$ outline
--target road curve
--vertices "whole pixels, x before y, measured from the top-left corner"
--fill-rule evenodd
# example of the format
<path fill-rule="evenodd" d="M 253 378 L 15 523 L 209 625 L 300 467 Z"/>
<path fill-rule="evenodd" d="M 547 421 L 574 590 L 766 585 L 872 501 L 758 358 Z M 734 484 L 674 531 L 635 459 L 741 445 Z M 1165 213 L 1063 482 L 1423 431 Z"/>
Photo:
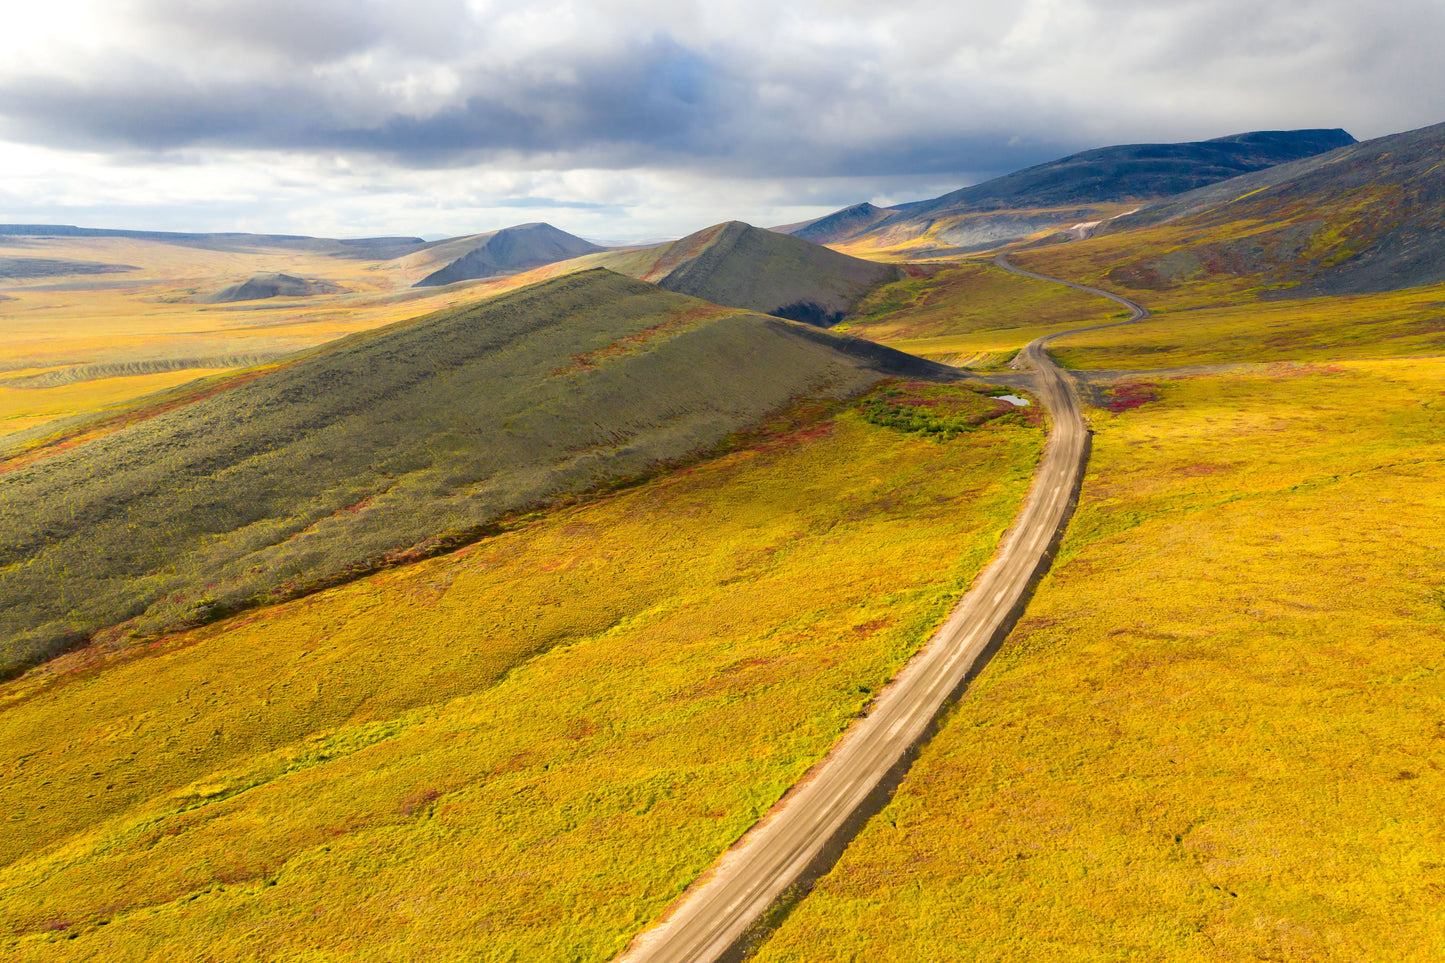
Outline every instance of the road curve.
<path fill-rule="evenodd" d="M 928 736 L 941 709 L 985 663 L 1022 611 L 1034 578 L 1045 570 L 1074 505 L 1088 453 L 1088 436 L 1074 385 L 1042 349 L 1055 334 L 1031 342 L 1019 356 L 1036 371 L 1035 391 L 1054 421 L 1044 454 L 1022 509 L 995 556 L 940 629 L 880 693 L 869 713 L 851 726 L 832 750 L 702 877 L 682 895 L 659 924 L 636 937 L 617 963 L 690 963 L 740 957 L 751 926 L 798 881 L 814 879 L 828 868 L 868 815 L 880 808 Z M 1115 300 L 1132 310 L 1131 321 L 1148 315 L 1144 308 L 1124 298 L 1070 282 L 1057 282 Z M 996 262 L 1002 269 L 1041 280 L 1056 281 L 1012 266 L 1001 253 Z"/>

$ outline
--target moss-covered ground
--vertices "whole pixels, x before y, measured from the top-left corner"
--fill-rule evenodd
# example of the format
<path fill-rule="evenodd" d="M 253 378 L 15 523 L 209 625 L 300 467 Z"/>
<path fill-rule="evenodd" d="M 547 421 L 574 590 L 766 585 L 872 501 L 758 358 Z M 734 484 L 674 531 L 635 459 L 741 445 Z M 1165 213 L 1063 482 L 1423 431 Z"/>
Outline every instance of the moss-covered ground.
<path fill-rule="evenodd" d="M 603 960 L 621 948 L 814 762 L 931 631 L 987 559 L 1017 509 L 1039 453 L 1043 432 L 1018 416 L 986 417 L 1007 404 L 958 387 L 900 386 L 975 427 L 947 439 L 875 423 L 839 402 L 807 403 L 721 456 L 574 507 L 557 510 L 460 551 L 150 643 L 72 653 L 0 688 L 0 955 L 17 960 L 172 959 Z"/>
<path fill-rule="evenodd" d="M 1217 376 L 1162 379 L 1116 414 L 1093 410 L 1096 437 L 1082 499 L 1055 566 L 998 656 L 972 686 L 887 806 L 765 946 L 758 960 L 1436 960 L 1445 955 L 1445 665 L 1445 361 L 1416 359 L 1272 367 Z"/>

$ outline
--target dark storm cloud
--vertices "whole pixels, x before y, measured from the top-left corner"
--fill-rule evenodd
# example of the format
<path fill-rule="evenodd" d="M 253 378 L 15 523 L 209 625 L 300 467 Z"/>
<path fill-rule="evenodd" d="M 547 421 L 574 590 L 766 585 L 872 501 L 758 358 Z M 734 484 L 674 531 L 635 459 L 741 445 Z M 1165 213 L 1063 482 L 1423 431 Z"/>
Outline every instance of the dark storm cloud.
<path fill-rule="evenodd" d="M 385 98 L 338 80 L 296 71 L 280 76 L 204 79 L 136 63 L 112 66 L 105 80 L 63 81 L 28 77 L 0 84 L 0 132 L 12 139 L 66 147 L 155 150 L 189 147 L 358 150 L 384 155 L 401 163 L 422 166 L 455 164 L 486 152 L 583 154 L 605 164 L 632 164 L 658 155 L 701 156 L 731 149 L 723 132 L 739 128 L 748 103 L 746 87 L 714 63 L 661 35 L 602 55 L 581 52 L 570 57 L 564 71 L 531 64 L 510 70 L 471 69 L 461 74 L 461 88 L 450 103 L 421 114 L 398 109 L 376 111 Z"/>
<path fill-rule="evenodd" d="M 1171 0 L 1019 0 L 1014 4 L 901 0 L 885 5 L 854 0 L 739 0 L 735 3 L 537 0 L 527 6 L 482 0 L 112 0 L 125 6 L 101 41 L 70 57 L 62 46 L 47 60 L 0 62 L 0 137 L 21 143 L 113 153 L 207 149 L 358 153 L 411 170 L 499 163 L 516 169 L 659 168 L 747 177 L 882 177 L 1013 170 L 1081 148 L 1122 141 L 1192 139 L 1263 127 L 1344 126 L 1366 137 L 1445 117 L 1445 77 L 1431 40 L 1445 30 L 1445 13 L 1436 0 L 1402 0 L 1367 10 L 1351 0 Z"/>

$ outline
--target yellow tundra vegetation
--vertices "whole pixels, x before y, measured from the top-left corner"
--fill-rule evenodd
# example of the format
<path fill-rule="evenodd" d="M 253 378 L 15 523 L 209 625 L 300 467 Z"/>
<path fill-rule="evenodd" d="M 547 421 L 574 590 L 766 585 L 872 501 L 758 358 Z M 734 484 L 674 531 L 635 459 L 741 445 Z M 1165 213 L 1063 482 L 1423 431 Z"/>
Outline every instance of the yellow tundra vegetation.
<path fill-rule="evenodd" d="M 1146 369 L 1197 364 L 1269 361 L 1325 361 L 1332 358 L 1384 358 L 1423 353 L 1445 353 L 1445 286 L 1428 286 L 1381 294 L 1339 296 L 1283 301 L 1248 301 L 1191 309 L 1159 311 L 1148 322 L 1063 337 L 1051 344 L 1051 350 L 1064 366 L 1079 368 Z M 1109 286 L 1125 294 L 1140 295 L 1117 285 Z"/>
<path fill-rule="evenodd" d="M 1206 363 L 1243 363 L 1263 361 L 1319 361 L 1337 357 L 1376 358 L 1445 353 L 1445 285 L 1421 286 L 1387 293 L 1287 298 L 1288 285 L 1273 278 L 1299 268 L 1287 260 L 1248 273 L 1244 267 L 1210 261 L 1196 251 L 1249 238 L 1260 226 L 1247 222 L 1230 222 L 1205 229 L 1169 225 L 1011 255 L 1016 264 L 1041 273 L 1093 285 L 1140 300 L 1154 312 L 1149 322 L 1059 338 L 1050 348 L 1066 367 L 1112 369 L 1146 369 Z"/>
<path fill-rule="evenodd" d="M 1092 295 L 1006 272 L 988 263 L 974 262 L 944 269 L 931 276 L 908 278 L 876 288 L 860 303 L 851 316 L 834 330 L 883 343 L 907 352 L 951 363 L 988 367 L 1006 362 L 1027 343 L 1045 334 L 1124 319 L 1128 315 L 1112 303 Z"/>
<path fill-rule="evenodd" d="M 1042 431 L 1019 414 L 993 418 L 948 441 L 869 422 L 857 408 L 810 406 L 718 457 L 609 496 L 534 518 L 465 550 L 201 629 L 108 652 L 75 653 L 0 688 L 0 949 L 14 961 L 182 959 L 601 960 L 617 952 L 802 774 L 929 634 L 987 559 L 1018 508 L 1040 450 Z M 986 414 L 1005 404 L 960 387 L 950 410 Z"/>
<path fill-rule="evenodd" d="M 226 369 L 246 367 L 350 334 L 514 289 L 532 278 L 505 278 L 439 289 L 409 289 L 395 262 L 377 262 L 286 250 L 219 251 L 153 240 L 61 237 L 55 238 L 0 239 L 0 256 L 38 257 L 130 266 L 136 269 L 94 277 L 85 274 L 5 281 L 5 296 L 0 301 L 0 437 L 57 418 L 94 411 Z M 196 298 L 263 272 L 283 272 L 330 280 L 342 286 L 343 293 L 306 298 L 279 298 L 228 304 L 197 304 Z M 43 382 L 28 376 L 38 372 L 52 376 Z"/>
<path fill-rule="evenodd" d="M 1319 366 L 1281 365 L 1132 386 L 1121 393 L 1146 403 L 1115 415 L 1096 411 L 1094 451 L 1080 506 L 1060 554 L 1023 620 L 923 754 L 895 797 L 758 955 L 762 961 L 832 960 L 1437 960 L 1445 956 L 1445 720 L 1445 364 L 1437 360 L 1378 360 Z"/>

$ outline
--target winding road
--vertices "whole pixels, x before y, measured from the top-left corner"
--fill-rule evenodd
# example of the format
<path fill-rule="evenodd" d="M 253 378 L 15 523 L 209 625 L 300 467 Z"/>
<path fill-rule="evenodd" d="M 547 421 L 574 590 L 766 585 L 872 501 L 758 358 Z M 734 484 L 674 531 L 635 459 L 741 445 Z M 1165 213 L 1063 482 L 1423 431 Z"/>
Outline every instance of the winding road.
<path fill-rule="evenodd" d="M 809 884 L 829 868 L 866 819 L 883 806 L 929 735 L 941 710 L 986 663 L 1024 609 L 1035 579 L 1045 571 L 1074 506 L 1088 456 L 1089 440 L 1074 382 L 1047 356 L 1043 346 L 1063 332 L 1031 341 L 1018 357 L 1035 371 L 1034 391 L 1054 421 L 1045 450 L 1023 508 L 994 557 L 939 630 L 881 692 L 869 712 L 852 725 L 830 752 L 704 875 L 676 901 L 660 923 L 636 937 L 618 963 L 674 963 L 741 958 L 753 925 L 795 885 Z M 1132 301 L 1104 291 L 1018 269 L 1001 253 L 994 263 L 1015 274 L 1060 284 L 1117 301 L 1133 313 L 1125 324 L 1148 316 L 1147 310 Z"/>

